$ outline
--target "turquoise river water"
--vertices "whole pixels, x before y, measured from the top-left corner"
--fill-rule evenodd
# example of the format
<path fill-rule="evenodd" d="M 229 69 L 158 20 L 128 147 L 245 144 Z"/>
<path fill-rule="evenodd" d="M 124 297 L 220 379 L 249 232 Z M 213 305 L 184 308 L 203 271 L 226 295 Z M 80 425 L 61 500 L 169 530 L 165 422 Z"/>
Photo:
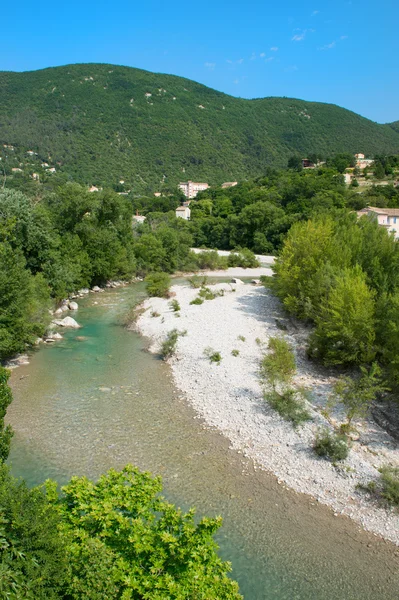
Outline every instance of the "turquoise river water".
<path fill-rule="evenodd" d="M 339 517 L 307 496 L 297 494 L 279 485 L 273 476 L 255 469 L 252 463 L 229 448 L 229 442 L 216 431 L 206 427 L 174 387 L 168 366 L 145 350 L 145 341 L 122 325 L 123 317 L 143 291 L 141 283 L 129 287 L 94 295 L 81 302 L 76 318 L 83 326 L 81 330 L 67 332 L 61 342 L 46 346 L 33 354 L 30 364 L 14 370 L 11 378 L 14 400 L 7 415 L 15 431 L 10 458 L 13 473 L 26 479 L 31 486 L 51 477 L 64 484 L 72 474 L 96 477 L 109 468 L 132 463 L 163 477 L 165 496 L 183 508 L 195 505 L 199 515 L 224 515 L 224 524 L 218 536 L 222 556 L 233 563 L 233 578 L 238 580 L 245 600 L 344 600 L 399 599 L 399 552 L 395 546 L 363 531 L 347 518 Z"/>

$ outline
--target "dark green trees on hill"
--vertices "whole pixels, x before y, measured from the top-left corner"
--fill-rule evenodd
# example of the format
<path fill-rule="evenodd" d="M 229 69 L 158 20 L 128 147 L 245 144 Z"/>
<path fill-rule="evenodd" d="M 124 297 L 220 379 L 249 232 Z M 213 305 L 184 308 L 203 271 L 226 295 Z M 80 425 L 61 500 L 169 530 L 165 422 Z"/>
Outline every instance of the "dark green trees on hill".
<path fill-rule="evenodd" d="M 369 155 L 399 152 L 399 133 L 387 125 L 379 125 L 337 106 L 286 98 L 241 99 L 232 97 L 183 78 L 112 65 L 92 64 L 77 64 L 23 73 L 0 72 L 0 96 L 2 100 L 0 123 L 0 143 L 15 147 L 3 149 L 3 162 L 10 177 L 18 178 L 20 174 L 10 171 L 15 168 L 38 175 L 43 183 L 56 177 L 59 185 L 71 180 L 81 183 L 113 187 L 116 191 L 141 193 L 160 190 L 163 186 L 176 185 L 181 178 L 213 184 L 261 176 L 268 166 L 286 166 L 288 158 L 294 154 L 301 158 L 316 154 L 324 158 L 336 152 L 363 152 Z"/>

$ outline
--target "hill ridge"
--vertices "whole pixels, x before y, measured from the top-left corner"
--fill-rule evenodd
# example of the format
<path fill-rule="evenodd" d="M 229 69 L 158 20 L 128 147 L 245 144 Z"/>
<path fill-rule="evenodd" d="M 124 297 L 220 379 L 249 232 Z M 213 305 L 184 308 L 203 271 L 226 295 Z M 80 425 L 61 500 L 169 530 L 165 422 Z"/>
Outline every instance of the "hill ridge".
<path fill-rule="evenodd" d="M 49 156 L 60 172 L 70 179 L 85 183 L 116 186 L 121 179 L 129 189 L 152 191 L 164 184 L 174 185 L 181 179 L 205 180 L 212 184 L 262 175 L 268 166 L 284 166 L 289 156 L 295 153 L 305 155 L 311 152 L 326 156 L 338 152 L 362 152 L 367 155 L 399 152 L 399 132 L 390 125 L 381 125 L 337 105 L 283 97 L 271 97 L 247 99 L 234 97 L 183 77 L 104 63 L 80 63 L 25 72 L 0 71 L 0 143 L 33 150 L 45 161 Z"/>

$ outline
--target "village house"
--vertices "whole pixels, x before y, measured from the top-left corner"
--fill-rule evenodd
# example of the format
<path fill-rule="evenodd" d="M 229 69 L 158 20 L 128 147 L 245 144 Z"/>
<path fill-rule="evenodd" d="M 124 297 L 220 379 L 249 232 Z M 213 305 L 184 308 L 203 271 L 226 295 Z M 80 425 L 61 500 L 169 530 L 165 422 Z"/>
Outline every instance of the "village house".
<path fill-rule="evenodd" d="M 358 217 L 367 216 L 376 220 L 379 225 L 386 228 L 388 232 L 394 234 L 395 239 L 399 239 L 399 208 L 385 208 L 371 207 L 367 207 L 357 212 Z"/>
<path fill-rule="evenodd" d="M 188 220 L 190 219 L 190 215 L 191 213 L 190 209 L 188 205 L 182 205 L 184 206 L 179 206 L 176 210 L 176 217 L 178 217 Z"/>
<path fill-rule="evenodd" d="M 181 182 L 178 187 L 182 190 L 185 196 L 190 199 L 197 197 L 198 192 L 206 190 L 209 186 L 207 183 L 194 182 L 190 180 L 186 182 Z"/>
<path fill-rule="evenodd" d="M 358 154 L 355 154 L 356 163 L 356 167 L 360 168 L 358 169 L 363 169 L 371 165 L 374 161 L 371 159 L 366 159 L 364 154 L 360 153 L 356 153 Z"/>

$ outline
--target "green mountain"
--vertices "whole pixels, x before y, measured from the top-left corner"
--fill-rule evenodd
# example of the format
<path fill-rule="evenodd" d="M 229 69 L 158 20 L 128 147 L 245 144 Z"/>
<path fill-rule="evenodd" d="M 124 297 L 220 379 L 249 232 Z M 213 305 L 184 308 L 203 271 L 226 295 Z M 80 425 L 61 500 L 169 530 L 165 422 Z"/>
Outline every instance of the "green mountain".
<path fill-rule="evenodd" d="M 26 150 L 36 152 L 38 160 L 46 162 L 70 179 L 89 184 L 116 185 L 123 179 L 125 188 L 143 191 L 159 189 L 162 183 L 173 185 L 183 179 L 203 180 L 213 184 L 261 175 L 267 165 L 284 166 L 289 156 L 296 152 L 304 156 L 311 152 L 327 156 L 336 152 L 391 153 L 399 152 L 399 133 L 388 125 L 379 125 L 339 106 L 285 98 L 269 98 L 249 100 L 232 97 L 189 80 L 174 76 L 154 73 L 132 68 L 100 64 L 77 64 L 24 73 L 0 72 L 0 143 L 15 146 L 14 152 L 24 152 L 25 159 L 18 155 L 22 170 L 26 165 Z M 5 162 L 13 160 L 9 151 Z"/>
<path fill-rule="evenodd" d="M 395 121 L 397 122 L 390 123 L 389 126 L 397 132 L 399 133 L 399 121 Z"/>

